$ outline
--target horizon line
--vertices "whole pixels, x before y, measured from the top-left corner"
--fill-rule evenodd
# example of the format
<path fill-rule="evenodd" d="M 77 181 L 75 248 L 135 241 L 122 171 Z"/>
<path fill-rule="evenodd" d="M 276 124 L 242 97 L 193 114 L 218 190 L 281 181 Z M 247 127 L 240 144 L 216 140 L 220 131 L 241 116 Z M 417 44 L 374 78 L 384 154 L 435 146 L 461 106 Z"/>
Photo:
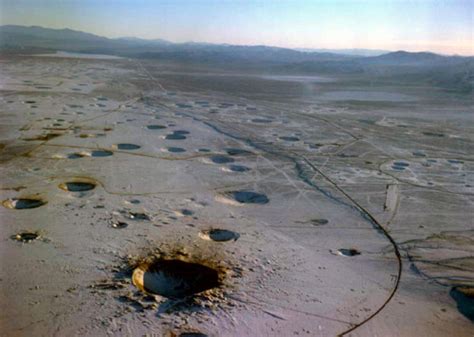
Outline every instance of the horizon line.
<path fill-rule="evenodd" d="M 131 35 L 133 36 L 119 36 L 115 37 L 97 34 L 93 32 L 85 31 L 68 27 L 60 28 L 56 28 L 38 25 L 5 24 L 0 24 L 0 27 L 11 26 L 30 28 L 39 28 L 59 31 L 66 30 L 88 34 L 111 40 L 126 39 L 139 39 L 145 41 L 150 41 L 150 42 L 158 40 L 173 44 L 197 44 L 222 45 L 248 47 L 263 47 L 287 49 L 302 52 L 310 52 L 339 51 L 358 51 L 356 50 L 364 51 L 381 52 L 380 55 L 384 54 L 400 52 L 415 53 L 429 53 L 443 56 L 474 57 L 474 54 L 461 54 L 457 53 L 449 54 L 442 53 L 424 49 L 425 50 L 416 50 L 416 51 L 404 49 L 367 48 L 362 47 L 352 48 L 347 47 L 343 48 L 313 47 L 292 47 L 275 45 L 259 44 L 244 44 L 224 42 L 217 42 L 195 41 L 191 40 L 180 42 L 167 39 L 161 37 L 149 38 L 142 37 Z M 379 55 L 359 55 L 355 54 L 354 56 L 377 56 Z"/>

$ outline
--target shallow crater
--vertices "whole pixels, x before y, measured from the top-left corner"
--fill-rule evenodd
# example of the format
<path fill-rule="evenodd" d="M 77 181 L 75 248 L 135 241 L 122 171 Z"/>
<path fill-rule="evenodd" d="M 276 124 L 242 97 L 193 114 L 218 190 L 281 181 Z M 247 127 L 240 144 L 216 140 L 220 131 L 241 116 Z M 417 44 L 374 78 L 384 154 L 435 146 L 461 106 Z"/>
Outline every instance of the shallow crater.
<path fill-rule="evenodd" d="M 253 154 L 253 153 L 247 150 L 238 148 L 226 148 L 225 150 L 228 155 L 232 156 L 249 155 Z"/>
<path fill-rule="evenodd" d="M 292 136 L 280 136 L 279 139 L 290 142 L 296 142 L 300 140 L 298 137 Z"/>
<path fill-rule="evenodd" d="M 11 239 L 21 242 L 26 243 L 28 243 L 39 238 L 41 236 L 36 232 L 21 232 L 17 234 L 16 234 L 11 237 Z"/>
<path fill-rule="evenodd" d="M 96 187 L 97 184 L 91 180 L 74 180 L 72 181 L 64 182 L 58 185 L 59 188 L 65 191 L 74 192 L 82 192 L 92 190 Z"/>
<path fill-rule="evenodd" d="M 213 155 L 215 156 L 211 156 L 210 159 L 213 163 L 218 164 L 223 164 L 230 163 L 234 162 L 234 159 L 224 155 Z"/>
<path fill-rule="evenodd" d="M 264 194 L 259 193 L 251 191 L 241 190 L 239 191 L 232 191 L 227 193 L 227 195 L 239 203 L 244 204 L 267 204 L 269 201 L 268 197 Z"/>
<path fill-rule="evenodd" d="M 232 240 L 237 241 L 240 236 L 241 235 L 236 232 L 230 231 L 231 230 L 221 229 L 212 229 L 208 230 L 200 231 L 199 235 L 202 239 L 214 241 L 219 242 L 224 242 Z"/>
<path fill-rule="evenodd" d="M 168 152 L 173 153 L 182 153 L 187 151 L 183 148 L 177 147 L 168 147 L 167 150 Z"/>
<path fill-rule="evenodd" d="M 329 223 L 330 222 L 326 219 L 322 218 L 315 218 L 317 219 L 312 219 L 310 220 L 311 224 L 313 224 L 315 226 L 325 225 Z"/>
<path fill-rule="evenodd" d="M 251 169 L 247 167 L 242 165 L 230 165 L 228 169 L 229 171 L 236 172 L 246 172 L 250 170 Z"/>
<path fill-rule="evenodd" d="M 28 209 L 37 208 L 46 204 L 48 202 L 43 200 L 40 198 L 10 198 L 12 199 L 7 199 L 2 202 L 2 205 L 7 208 L 14 209 Z"/>
<path fill-rule="evenodd" d="M 128 224 L 126 222 L 116 221 L 118 222 L 113 222 L 111 225 L 112 228 L 119 229 L 123 229 L 128 227 Z"/>
<path fill-rule="evenodd" d="M 339 255 L 346 256 L 350 257 L 359 255 L 362 253 L 358 250 L 353 248 L 348 249 L 344 248 L 340 249 L 339 248 L 338 253 Z"/>
<path fill-rule="evenodd" d="M 182 134 L 174 133 L 170 134 L 169 134 L 165 136 L 165 139 L 168 140 L 185 140 L 186 138 L 186 136 Z"/>
<path fill-rule="evenodd" d="M 157 130 L 166 129 L 167 127 L 168 126 L 160 125 L 149 125 L 146 127 L 150 130 Z"/>
<path fill-rule="evenodd" d="M 104 150 L 93 150 L 90 155 L 93 157 L 106 157 L 114 155 L 112 151 Z"/>
<path fill-rule="evenodd" d="M 128 215 L 129 218 L 133 220 L 140 220 L 149 221 L 151 220 L 149 216 L 147 214 L 138 212 L 129 212 Z"/>
<path fill-rule="evenodd" d="M 114 149 L 115 148 L 119 150 L 135 150 L 141 148 L 141 146 L 139 145 L 128 143 L 121 143 L 114 145 Z"/>

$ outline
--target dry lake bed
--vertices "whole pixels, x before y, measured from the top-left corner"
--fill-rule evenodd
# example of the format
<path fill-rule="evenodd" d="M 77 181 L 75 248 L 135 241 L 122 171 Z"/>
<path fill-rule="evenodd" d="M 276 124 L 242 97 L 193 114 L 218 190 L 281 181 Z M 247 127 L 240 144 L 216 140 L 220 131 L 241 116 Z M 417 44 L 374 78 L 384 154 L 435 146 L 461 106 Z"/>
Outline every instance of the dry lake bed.
<path fill-rule="evenodd" d="M 374 85 L 364 79 L 335 76 L 264 75 L 150 61 L 59 54 L 54 56 L 3 56 L 0 60 L 0 173 L 1 303 L 0 336 L 467 336 L 473 336 L 474 296 L 474 129 L 472 96 L 421 86 Z"/>

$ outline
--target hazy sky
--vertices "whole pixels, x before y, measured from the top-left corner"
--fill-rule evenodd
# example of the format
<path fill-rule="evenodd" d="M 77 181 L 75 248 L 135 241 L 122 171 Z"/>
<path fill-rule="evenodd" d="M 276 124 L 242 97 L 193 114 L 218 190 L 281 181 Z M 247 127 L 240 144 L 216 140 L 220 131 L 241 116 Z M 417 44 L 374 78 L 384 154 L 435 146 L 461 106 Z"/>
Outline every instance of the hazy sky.
<path fill-rule="evenodd" d="M 411 0 L 322 1 L 318 0 L 255 1 L 247 0 L 171 0 L 167 1 L 153 0 L 0 0 L 0 24 L 37 25 L 54 28 L 71 28 L 109 37 L 132 36 L 147 38 L 161 38 L 176 42 L 192 41 L 239 44 L 261 44 L 296 48 L 363 48 L 397 50 L 401 49 L 413 51 L 429 50 L 449 54 L 455 53 L 473 55 L 474 0 L 461 1 Z"/>

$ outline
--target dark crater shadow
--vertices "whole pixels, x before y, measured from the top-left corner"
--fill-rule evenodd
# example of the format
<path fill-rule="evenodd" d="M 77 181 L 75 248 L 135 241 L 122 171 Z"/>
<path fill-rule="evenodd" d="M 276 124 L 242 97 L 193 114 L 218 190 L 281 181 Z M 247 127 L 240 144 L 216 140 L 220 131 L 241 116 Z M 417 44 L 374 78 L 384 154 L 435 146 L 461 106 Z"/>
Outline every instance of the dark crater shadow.
<path fill-rule="evenodd" d="M 330 222 L 326 219 L 322 218 L 318 219 L 312 219 L 310 220 L 311 224 L 313 224 L 315 226 L 325 225 L 329 223 Z"/>
<path fill-rule="evenodd" d="M 186 138 L 186 136 L 182 134 L 178 134 L 174 132 L 171 134 L 169 134 L 165 136 L 165 139 L 170 140 L 185 140 Z"/>
<path fill-rule="evenodd" d="M 209 267 L 198 263 L 186 262 L 176 259 L 171 260 L 161 259 L 149 265 L 141 265 L 134 270 L 132 277 L 133 284 L 141 290 L 151 294 L 158 295 L 171 299 L 181 299 L 220 286 L 218 271 Z"/>
<path fill-rule="evenodd" d="M 393 164 L 394 166 L 405 167 L 409 167 L 409 163 L 404 162 L 400 161 L 395 162 Z"/>
<path fill-rule="evenodd" d="M 249 155 L 253 154 L 253 153 L 247 150 L 236 148 L 226 148 L 225 150 L 228 155 L 232 156 Z"/>
<path fill-rule="evenodd" d="M 359 255 L 362 253 L 356 249 L 352 248 L 348 249 L 343 248 L 338 250 L 338 253 L 341 255 L 350 257 Z"/>
<path fill-rule="evenodd" d="M 440 138 L 446 136 L 442 133 L 434 132 L 430 132 L 429 131 L 425 132 L 422 132 L 423 135 L 433 137 L 438 137 Z"/>
<path fill-rule="evenodd" d="M 113 222 L 111 225 L 112 228 L 119 229 L 123 229 L 128 227 L 128 224 L 126 222 L 116 221 L 118 222 Z"/>
<path fill-rule="evenodd" d="M 39 198 L 13 198 L 11 199 L 7 199 L 2 202 L 3 206 L 7 208 L 14 209 L 28 209 L 37 208 L 46 204 L 47 202 Z"/>
<path fill-rule="evenodd" d="M 453 287 L 450 291 L 450 296 L 456 301 L 458 310 L 462 314 L 467 318 L 473 322 L 474 322 L 474 287 L 464 286 L 457 287 Z"/>
<path fill-rule="evenodd" d="M 260 118 L 254 118 L 256 119 L 251 119 L 251 122 L 256 123 L 270 123 L 274 122 L 270 119 Z M 249 110 L 248 108 L 247 110 Z"/>
<path fill-rule="evenodd" d="M 290 142 L 295 142 L 301 140 L 297 137 L 291 136 L 280 136 L 279 139 Z"/>
<path fill-rule="evenodd" d="M 173 131 L 174 134 L 185 135 L 191 134 L 190 133 L 190 132 L 186 130 L 177 130 Z"/>
<path fill-rule="evenodd" d="M 129 216 L 130 219 L 135 220 L 150 221 L 150 217 L 146 214 L 145 213 L 133 212 L 129 212 L 128 216 Z"/>
<path fill-rule="evenodd" d="M 228 196 L 232 198 L 236 201 L 243 204 L 267 204 L 269 201 L 268 197 L 264 194 L 258 193 L 257 192 L 241 190 L 242 191 L 232 191 L 227 193 Z"/>
<path fill-rule="evenodd" d="M 96 184 L 92 182 L 70 181 L 72 182 L 67 182 L 59 184 L 59 188 L 65 191 L 74 192 L 82 192 L 92 190 L 96 187 Z"/>
<path fill-rule="evenodd" d="M 251 169 L 247 167 L 242 165 L 230 165 L 229 168 L 230 171 L 235 172 L 246 172 L 250 170 Z"/>
<path fill-rule="evenodd" d="M 117 149 L 120 150 L 135 150 L 140 148 L 141 146 L 135 144 L 127 143 L 118 143 L 120 144 L 116 144 Z"/>
<path fill-rule="evenodd" d="M 104 150 L 95 150 L 91 152 L 91 156 L 94 157 L 106 157 L 114 155 L 112 151 Z"/>
<path fill-rule="evenodd" d="M 210 157 L 210 159 L 213 163 L 218 164 L 223 164 L 230 163 L 234 162 L 234 159 L 224 155 L 214 155 Z"/>
<path fill-rule="evenodd" d="M 22 232 L 11 236 L 11 239 L 21 242 L 26 243 L 28 243 L 39 238 L 39 234 L 34 232 Z"/>
<path fill-rule="evenodd" d="M 146 127 L 150 130 L 155 130 L 166 129 L 167 127 L 168 126 L 160 125 L 149 125 Z"/>
<path fill-rule="evenodd" d="M 177 147 L 168 147 L 167 150 L 168 152 L 175 153 L 182 153 L 187 151 L 183 148 Z"/>
<path fill-rule="evenodd" d="M 209 229 L 211 230 L 206 230 L 201 232 L 200 235 L 202 238 L 218 242 L 224 242 L 232 240 L 235 241 L 241 236 L 236 232 L 224 229 Z"/>

